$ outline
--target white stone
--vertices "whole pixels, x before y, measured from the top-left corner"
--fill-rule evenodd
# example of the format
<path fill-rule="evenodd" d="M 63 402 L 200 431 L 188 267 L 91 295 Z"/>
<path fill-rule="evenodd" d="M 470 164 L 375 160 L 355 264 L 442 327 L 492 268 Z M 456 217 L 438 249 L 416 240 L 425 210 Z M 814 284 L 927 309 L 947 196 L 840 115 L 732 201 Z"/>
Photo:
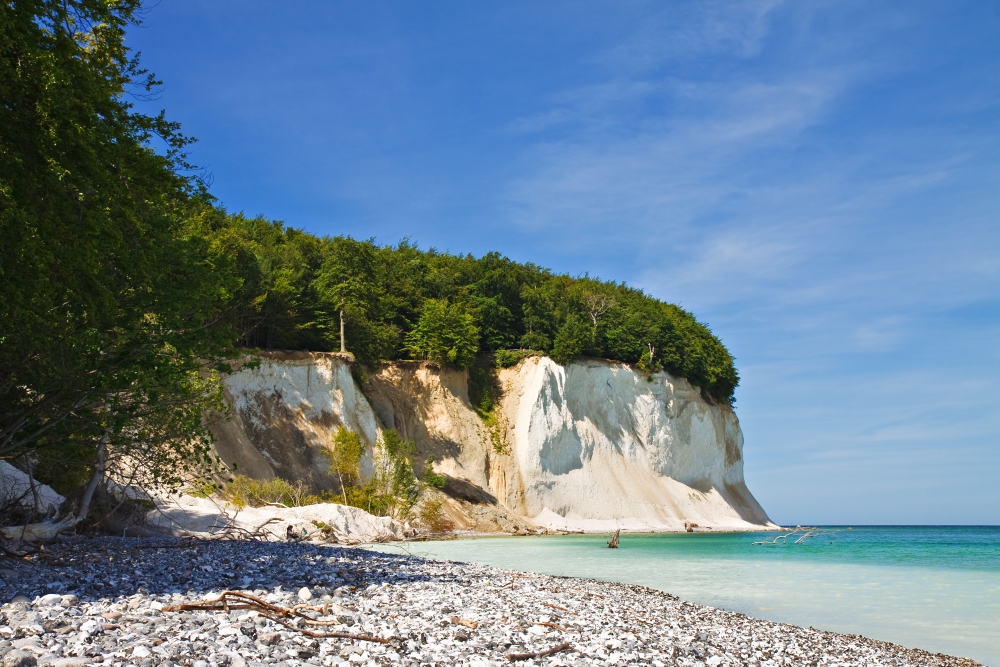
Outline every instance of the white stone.
<path fill-rule="evenodd" d="M 38 599 L 37 604 L 40 606 L 51 606 L 61 604 L 63 596 L 56 594 L 48 594 Z"/>
<path fill-rule="evenodd" d="M 0 461 L 0 505 L 17 499 L 23 507 L 34 507 L 31 478 L 26 474 L 5 461 Z M 38 510 L 43 514 L 55 512 L 66 499 L 49 486 L 35 482 L 34 486 L 38 496 L 39 505 Z"/>
<path fill-rule="evenodd" d="M 313 599 L 313 595 L 309 588 L 303 586 L 298 592 L 298 598 L 303 601 L 309 601 Z"/>
<path fill-rule="evenodd" d="M 297 535 L 304 535 L 306 539 L 316 538 L 325 539 L 325 534 L 314 524 L 319 523 L 331 528 L 340 542 L 356 544 L 400 540 L 405 537 L 403 524 L 389 517 L 376 517 L 359 508 L 332 503 L 323 503 L 298 507 L 276 507 L 246 508 L 237 512 L 212 499 L 182 495 L 158 500 L 159 509 L 151 511 L 147 516 L 148 523 L 169 533 L 180 534 L 211 534 L 228 524 L 227 513 L 232 519 L 231 523 L 240 530 L 258 531 L 267 539 L 274 541 L 285 541 L 288 527 Z"/>
<path fill-rule="evenodd" d="M 132 652 L 132 657 L 135 658 L 140 659 L 148 657 L 151 655 L 151 650 L 146 646 L 135 646 Z"/>

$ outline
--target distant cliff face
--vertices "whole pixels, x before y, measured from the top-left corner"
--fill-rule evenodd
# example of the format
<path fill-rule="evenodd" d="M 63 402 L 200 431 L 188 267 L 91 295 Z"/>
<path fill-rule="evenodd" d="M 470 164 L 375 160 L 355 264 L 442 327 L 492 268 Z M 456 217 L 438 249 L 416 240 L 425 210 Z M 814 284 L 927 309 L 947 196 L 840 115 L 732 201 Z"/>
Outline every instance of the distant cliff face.
<path fill-rule="evenodd" d="M 728 405 L 709 405 L 689 383 L 659 372 L 649 379 L 621 363 L 587 359 L 564 367 L 543 356 L 524 360 L 518 367 L 500 372 L 505 394 L 503 402 L 509 460 L 501 468 L 502 479 L 493 480 L 498 496 L 516 510 L 545 526 L 605 531 L 619 527 L 632 530 L 681 530 L 685 521 L 713 527 L 749 528 L 770 522 L 743 482 L 743 440 L 736 415 Z"/>
<path fill-rule="evenodd" d="M 497 409 L 493 436 L 469 404 L 466 373 L 419 362 L 383 363 L 368 376 L 363 393 L 351 377 L 348 360 L 335 354 L 267 353 L 259 369 L 238 371 L 226 379 L 227 397 L 233 407 L 233 421 L 215 426 L 220 456 L 251 477 L 302 480 L 314 489 L 333 487 L 320 448 L 328 447 L 333 431 L 343 423 L 373 444 L 381 428 L 394 428 L 417 444 L 419 458 L 435 457 L 435 469 L 450 476 L 448 493 L 476 503 L 499 503 L 542 526 L 574 530 L 682 530 L 686 521 L 708 527 L 746 529 L 771 523 L 743 482 L 742 438 L 737 418 L 729 406 L 708 404 L 690 384 L 661 372 L 649 379 L 621 363 L 586 359 L 564 367 L 545 357 L 530 358 L 499 373 L 504 396 Z"/>

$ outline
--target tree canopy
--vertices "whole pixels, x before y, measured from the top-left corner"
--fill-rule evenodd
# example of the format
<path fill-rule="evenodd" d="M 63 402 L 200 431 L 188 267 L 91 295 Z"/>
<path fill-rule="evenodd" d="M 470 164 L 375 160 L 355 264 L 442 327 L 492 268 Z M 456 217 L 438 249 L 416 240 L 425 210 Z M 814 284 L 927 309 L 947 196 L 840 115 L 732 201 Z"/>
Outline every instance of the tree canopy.
<path fill-rule="evenodd" d="M 48 461 L 61 470 L 67 460 L 85 460 L 104 450 L 155 467 L 160 480 L 171 479 L 184 463 L 200 459 L 207 451 L 201 414 L 220 397 L 213 368 L 233 353 L 233 333 L 217 319 L 240 282 L 202 235 L 192 233 L 192 218 L 211 204 L 196 178 L 190 178 L 184 150 L 189 141 L 163 114 L 153 117 L 134 112 L 129 95 L 149 92 L 157 83 L 129 53 L 123 42 L 126 28 L 136 22 L 137 0 L 21 0 L 0 4 L 0 239 L 0 458 L 16 459 L 30 452 L 43 469 Z"/>
<path fill-rule="evenodd" d="M 231 312 L 241 346 L 328 351 L 340 349 L 339 310 L 344 308 L 347 349 L 362 363 L 404 358 L 429 359 L 462 367 L 472 364 L 477 352 L 524 348 L 547 354 L 564 364 L 584 355 L 634 363 L 648 371 L 664 370 L 691 381 L 715 400 L 730 401 L 739 378 L 729 352 L 707 327 L 682 308 L 661 301 L 624 284 L 556 274 L 537 265 L 517 263 L 495 252 L 479 258 L 420 249 L 407 240 L 389 246 L 343 236 L 321 237 L 271 221 L 215 209 L 200 217 L 200 234 L 214 252 L 227 255 L 241 285 Z"/>

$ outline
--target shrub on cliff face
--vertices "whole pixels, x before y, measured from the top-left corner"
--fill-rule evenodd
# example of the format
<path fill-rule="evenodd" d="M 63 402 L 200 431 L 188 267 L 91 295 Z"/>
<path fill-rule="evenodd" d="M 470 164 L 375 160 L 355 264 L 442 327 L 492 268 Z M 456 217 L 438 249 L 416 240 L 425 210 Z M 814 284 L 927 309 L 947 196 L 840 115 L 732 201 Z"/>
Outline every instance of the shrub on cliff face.
<path fill-rule="evenodd" d="M 330 462 L 330 472 L 337 477 L 345 504 L 350 504 L 346 489 L 356 487 L 360 478 L 360 461 L 364 450 L 364 446 L 359 434 L 352 432 L 341 424 L 333 436 L 331 449 L 323 450 Z"/>
<path fill-rule="evenodd" d="M 341 487 L 339 496 L 332 496 L 338 499 L 342 498 L 345 504 L 358 507 L 376 515 L 406 518 L 416 501 L 420 491 L 420 486 L 413 469 L 416 446 L 412 441 L 405 440 L 393 428 L 383 431 L 373 450 L 373 471 L 371 477 L 365 481 L 361 477 L 360 463 L 364 448 L 360 435 L 340 425 L 334 436 L 332 446 L 326 453 L 331 462 L 331 472 L 337 477 Z"/>
<path fill-rule="evenodd" d="M 416 517 L 420 525 L 432 533 L 444 533 L 453 530 L 455 526 L 444 510 L 444 499 L 436 495 L 429 495 L 421 502 L 418 508 Z"/>

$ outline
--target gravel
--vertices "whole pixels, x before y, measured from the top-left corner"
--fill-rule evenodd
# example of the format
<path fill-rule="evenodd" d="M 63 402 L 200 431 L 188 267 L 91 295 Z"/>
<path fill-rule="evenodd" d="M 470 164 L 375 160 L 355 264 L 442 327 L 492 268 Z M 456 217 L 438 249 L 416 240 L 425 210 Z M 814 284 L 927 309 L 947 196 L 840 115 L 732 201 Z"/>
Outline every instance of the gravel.
<path fill-rule="evenodd" d="M 974 661 L 915 650 L 854 635 L 842 635 L 770 622 L 686 602 L 665 593 L 639 586 L 509 572 L 484 566 L 384 554 L 358 549 L 291 543 L 237 541 L 185 542 L 161 539 L 75 538 L 51 547 L 28 561 L 6 562 L 0 572 L 0 656 L 4 667 L 103 665 L 110 667 L 177 665 L 188 667 L 255 667 L 259 665 L 511 665 L 510 656 L 521 657 L 519 665 L 634 665 L 709 667 L 724 665 L 977 665 Z M 170 611 L 163 608 L 213 598 L 226 589 L 247 592 L 286 608 L 299 604 L 326 605 L 334 621 L 319 630 L 391 638 L 387 643 L 307 636 L 253 611 Z M 565 650 L 543 657 L 523 657 L 563 646 Z"/>

